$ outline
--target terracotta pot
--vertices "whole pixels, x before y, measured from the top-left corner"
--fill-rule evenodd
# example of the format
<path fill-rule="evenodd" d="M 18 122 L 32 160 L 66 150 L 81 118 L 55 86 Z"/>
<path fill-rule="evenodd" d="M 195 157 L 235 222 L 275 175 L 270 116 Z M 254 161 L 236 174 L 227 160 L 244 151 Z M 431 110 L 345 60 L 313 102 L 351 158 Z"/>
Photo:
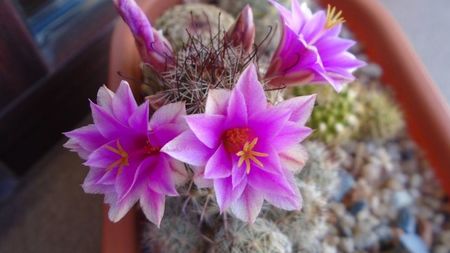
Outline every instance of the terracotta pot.
<path fill-rule="evenodd" d="M 392 88 L 405 114 L 409 132 L 414 139 L 418 143 L 433 167 L 444 188 L 450 194 L 450 111 L 447 104 L 441 95 L 397 23 L 377 0 L 319 0 L 323 5 L 330 4 L 343 11 L 347 23 L 359 41 L 364 44 L 370 59 L 382 66 L 384 72 L 382 79 Z M 131 80 L 140 80 L 139 57 L 131 33 L 123 22 L 119 20 L 112 38 L 109 72 L 109 86 L 113 89 L 117 87 L 122 77 L 117 74 L 118 71 L 131 82 L 135 89 L 139 83 Z M 105 215 L 103 230 L 102 253 L 138 253 L 137 211 L 131 211 L 120 223 L 112 224 Z M 178 0 L 144 0 L 141 5 L 152 21 L 166 9 L 178 3 Z"/>

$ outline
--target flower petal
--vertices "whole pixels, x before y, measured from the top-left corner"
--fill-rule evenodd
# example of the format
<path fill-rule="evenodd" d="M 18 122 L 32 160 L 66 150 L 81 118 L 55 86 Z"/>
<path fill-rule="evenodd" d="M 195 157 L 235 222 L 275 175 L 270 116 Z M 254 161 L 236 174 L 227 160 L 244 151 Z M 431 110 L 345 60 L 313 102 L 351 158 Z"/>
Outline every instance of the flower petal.
<path fill-rule="evenodd" d="M 251 187 L 259 192 L 271 194 L 271 193 L 275 192 L 280 195 L 286 196 L 290 196 L 295 195 L 295 190 L 289 184 L 289 183 L 282 174 L 275 174 L 269 173 L 263 170 L 254 169 L 248 176 L 248 183 Z"/>
<path fill-rule="evenodd" d="M 258 192 L 258 191 L 247 185 L 241 196 L 235 201 L 231 205 L 231 210 L 234 215 L 238 218 L 242 220 L 250 223 L 254 223 L 262 207 L 264 199 L 262 194 Z"/>
<path fill-rule="evenodd" d="M 300 125 L 304 125 L 307 121 L 311 115 L 312 111 L 313 110 L 316 98 L 316 97 L 315 93 L 314 95 L 304 96 L 295 97 L 281 102 L 275 106 L 283 109 L 287 109 L 291 111 L 291 115 L 289 119 L 291 121 L 293 121 L 299 123 Z"/>
<path fill-rule="evenodd" d="M 204 174 L 205 178 L 210 179 L 222 178 L 231 176 L 232 167 L 231 158 L 230 158 L 228 153 L 225 149 L 223 144 L 222 143 L 219 147 L 211 157 L 208 161 L 205 168 L 205 172 Z"/>
<path fill-rule="evenodd" d="M 213 90 L 209 90 L 205 108 L 205 114 L 211 114 L 226 115 L 227 113 L 227 106 L 231 95 L 231 91 L 230 90 L 222 89 L 211 89 Z"/>
<path fill-rule="evenodd" d="M 234 128 L 245 127 L 247 126 L 248 116 L 246 101 L 244 97 L 241 92 L 237 89 L 233 89 L 231 95 L 228 105 L 227 110 L 227 120 L 225 124 L 229 129 Z"/>
<path fill-rule="evenodd" d="M 247 108 L 247 113 L 250 115 L 261 111 L 267 108 L 267 100 L 266 96 L 264 92 L 263 85 L 259 82 L 258 78 L 258 74 L 256 68 L 254 64 L 250 64 L 242 73 L 240 77 L 235 86 L 235 89 L 239 90 L 242 94 L 245 100 Z"/>
<path fill-rule="evenodd" d="M 115 116 L 122 124 L 128 124 L 128 119 L 134 112 L 137 108 L 137 104 L 133 96 L 133 94 L 129 85 L 126 81 L 121 81 L 121 82 L 112 100 L 112 106 L 113 112 Z"/>
<path fill-rule="evenodd" d="M 178 103 L 173 103 L 165 105 L 159 108 L 152 116 L 149 123 L 150 128 L 155 128 L 161 125 L 166 124 L 183 124 L 184 122 L 184 118 L 183 118 L 186 114 L 185 104 L 182 102 L 176 102 Z"/>
<path fill-rule="evenodd" d="M 178 196 L 178 193 L 176 189 L 175 184 L 171 176 L 172 170 L 169 163 L 165 157 L 161 155 L 156 163 L 149 163 L 148 166 L 150 166 L 150 173 L 149 177 L 148 182 L 149 187 L 154 191 L 164 195 L 173 196 Z M 147 165 L 142 165 L 145 166 Z"/>
<path fill-rule="evenodd" d="M 190 130 L 187 130 L 162 147 L 161 151 L 169 155 L 174 158 L 186 163 L 190 164 L 194 166 L 205 166 L 213 151 L 206 146 L 201 142 L 198 139 Z"/>
<path fill-rule="evenodd" d="M 214 188 L 218 205 L 219 205 L 220 211 L 223 212 L 227 210 L 234 201 L 240 197 L 247 184 L 246 181 L 241 182 L 240 184 L 235 187 L 232 186 L 231 177 L 227 177 L 229 178 L 223 178 L 215 179 L 214 182 Z"/>
<path fill-rule="evenodd" d="M 204 144 L 210 148 L 216 148 L 221 140 L 221 137 L 225 120 L 225 117 L 221 115 L 214 115 L 198 114 L 190 115 L 185 117 L 187 123 L 189 127 L 198 139 Z"/>
<path fill-rule="evenodd" d="M 148 131 L 149 125 L 148 127 L 149 113 L 149 105 L 148 101 L 146 101 L 136 109 L 133 113 L 129 115 L 128 123 L 130 127 L 140 132 L 146 133 Z"/>
<path fill-rule="evenodd" d="M 308 158 L 308 154 L 307 152 L 302 145 L 298 144 L 297 144 L 283 151 L 279 154 L 280 159 L 283 167 L 287 169 L 293 173 L 297 173 L 301 171 L 301 170 L 304 166 Z"/>
<path fill-rule="evenodd" d="M 92 116 L 97 129 L 106 139 L 115 139 L 123 133 L 128 133 L 129 129 L 101 107 L 91 102 L 90 106 L 92 111 Z"/>
<path fill-rule="evenodd" d="M 165 208 L 165 196 L 162 194 L 158 193 L 154 191 L 148 187 L 148 188 L 144 189 L 140 199 L 140 205 L 144 214 L 148 220 L 155 224 L 158 228 L 159 228 L 161 220 L 163 216 Z"/>

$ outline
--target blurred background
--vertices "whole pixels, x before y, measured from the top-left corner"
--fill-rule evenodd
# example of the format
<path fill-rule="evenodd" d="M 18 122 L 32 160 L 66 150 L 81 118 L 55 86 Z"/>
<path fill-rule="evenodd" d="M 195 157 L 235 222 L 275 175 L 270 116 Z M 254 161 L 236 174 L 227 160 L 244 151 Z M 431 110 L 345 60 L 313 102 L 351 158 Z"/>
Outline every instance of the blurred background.
<path fill-rule="evenodd" d="M 102 217 L 101 197 L 83 194 L 80 185 L 87 170 L 81 167 L 77 156 L 62 149 L 63 133 L 89 121 L 87 98 L 94 98 L 98 87 L 106 82 L 108 63 L 109 41 L 117 16 L 110 0 L 0 0 L 0 252 L 99 252 Z M 450 14 L 450 0 L 380 0 L 399 22 L 445 97 L 450 102 L 450 72 L 448 68 L 450 61 Z"/>

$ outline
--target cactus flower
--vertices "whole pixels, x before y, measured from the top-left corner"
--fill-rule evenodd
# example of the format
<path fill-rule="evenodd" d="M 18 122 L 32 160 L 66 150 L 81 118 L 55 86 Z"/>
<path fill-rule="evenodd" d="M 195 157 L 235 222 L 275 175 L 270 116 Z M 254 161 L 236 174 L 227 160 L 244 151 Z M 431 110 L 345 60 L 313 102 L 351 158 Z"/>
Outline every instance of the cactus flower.
<path fill-rule="evenodd" d="M 152 222 L 159 225 L 164 212 L 165 195 L 174 196 L 178 195 L 175 187 L 176 183 L 181 183 L 186 176 L 183 164 L 160 151 L 163 146 L 187 128 L 182 117 L 186 113 L 183 103 L 170 104 L 162 107 L 154 113 L 149 122 L 149 106 L 148 101 L 138 106 L 127 83 L 123 80 L 115 94 L 104 86 L 99 89 L 97 103 L 91 103 L 91 107 L 94 123 L 64 134 L 70 139 L 64 146 L 77 153 L 86 160 L 84 164 L 90 168 L 89 172 L 82 186 L 85 192 L 95 194 L 104 194 L 106 203 L 110 204 L 109 217 L 111 221 L 116 222 L 122 218 L 138 200 L 145 215 Z"/>
<path fill-rule="evenodd" d="M 298 189 L 293 182 L 293 171 L 301 168 L 306 158 L 300 144 L 312 131 L 304 125 L 310 115 L 316 96 L 299 97 L 285 101 L 275 106 L 268 103 L 262 84 L 258 80 L 256 67 L 252 64 L 244 70 L 232 91 L 222 89 L 210 90 L 207 100 L 205 113 L 185 116 L 189 129 L 163 147 L 162 151 L 179 160 L 195 166 L 204 166 L 203 174 L 205 179 L 212 180 L 218 204 L 222 213 L 230 208 L 232 213 L 242 220 L 253 223 L 260 211 L 264 200 L 280 208 L 291 210 L 297 210 L 301 208 L 301 197 Z"/>
<path fill-rule="evenodd" d="M 342 12 L 337 12 L 335 8 L 328 6 L 327 12 L 319 11 L 313 14 L 305 3 L 301 4 L 296 0 L 292 0 L 292 7 L 290 11 L 280 4 L 273 0 L 269 0 L 278 10 L 280 14 L 282 22 L 282 35 L 279 46 L 274 54 L 270 65 L 265 77 L 269 82 L 273 86 L 312 84 L 317 84 L 328 83 L 338 92 L 342 89 L 345 84 L 354 80 L 353 72 L 359 67 L 366 64 L 358 59 L 347 50 L 355 44 L 354 40 L 344 39 L 338 36 L 342 28 L 342 24 L 345 20 L 341 16 Z"/>
<path fill-rule="evenodd" d="M 225 39 L 231 42 L 233 46 L 242 46 L 244 52 L 251 52 L 254 43 L 255 37 L 255 26 L 253 18 L 253 13 L 251 7 L 248 5 L 246 5 L 241 12 L 239 16 L 234 24 L 228 31 L 225 36 Z"/>
<path fill-rule="evenodd" d="M 163 35 L 162 33 L 153 28 L 150 22 L 144 13 L 134 0 L 114 0 L 115 5 L 121 17 L 129 27 L 134 36 L 137 47 L 143 62 L 150 64 L 158 73 L 165 70 L 174 62 L 174 57 L 171 45 Z"/>

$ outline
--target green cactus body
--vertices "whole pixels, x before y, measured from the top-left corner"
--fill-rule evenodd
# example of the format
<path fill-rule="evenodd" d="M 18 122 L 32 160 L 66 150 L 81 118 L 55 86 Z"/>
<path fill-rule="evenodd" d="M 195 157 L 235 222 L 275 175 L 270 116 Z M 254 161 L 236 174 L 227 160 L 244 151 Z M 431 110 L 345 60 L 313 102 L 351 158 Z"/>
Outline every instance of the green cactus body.
<path fill-rule="evenodd" d="M 344 90 L 337 94 L 330 86 L 303 86 L 293 88 L 291 94 L 298 96 L 307 95 L 317 93 L 317 103 L 313 111 L 308 125 L 315 130 L 312 136 L 313 139 L 317 139 L 323 141 L 328 144 L 341 144 L 350 140 L 359 129 L 360 122 L 359 117 L 363 109 L 363 105 L 358 98 L 358 90 L 355 83 L 347 86 Z"/>
<path fill-rule="evenodd" d="M 162 30 L 164 35 L 171 43 L 175 51 L 177 51 L 182 48 L 183 44 L 187 42 L 191 34 L 206 40 L 210 40 L 211 35 L 215 35 L 219 33 L 219 30 L 224 33 L 234 22 L 234 18 L 225 11 L 218 8 L 212 5 L 197 3 L 188 4 L 178 5 L 167 11 L 156 21 L 156 27 Z"/>
<path fill-rule="evenodd" d="M 400 131 L 404 128 L 404 123 L 401 111 L 385 91 L 372 87 L 367 87 L 361 90 L 364 110 L 360 117 L 362 123 L 357 138 L 384 141 L 391 139 L 398 135 Z"/>
<path fill-rule="evenodd" d="M 276 225 L 269 221 L 264 219 L 259 218 L 252 224 L 244 223 L 237 220 L 233 220 L 228 227 L 222 226 L 220 230 L 215 237 L 215 245 L 209 252 L 222 253 L 245 253 L 249 252 L 268 253 L 292 253 L 292 245 L 288 237 L 279 230 Z"/>

